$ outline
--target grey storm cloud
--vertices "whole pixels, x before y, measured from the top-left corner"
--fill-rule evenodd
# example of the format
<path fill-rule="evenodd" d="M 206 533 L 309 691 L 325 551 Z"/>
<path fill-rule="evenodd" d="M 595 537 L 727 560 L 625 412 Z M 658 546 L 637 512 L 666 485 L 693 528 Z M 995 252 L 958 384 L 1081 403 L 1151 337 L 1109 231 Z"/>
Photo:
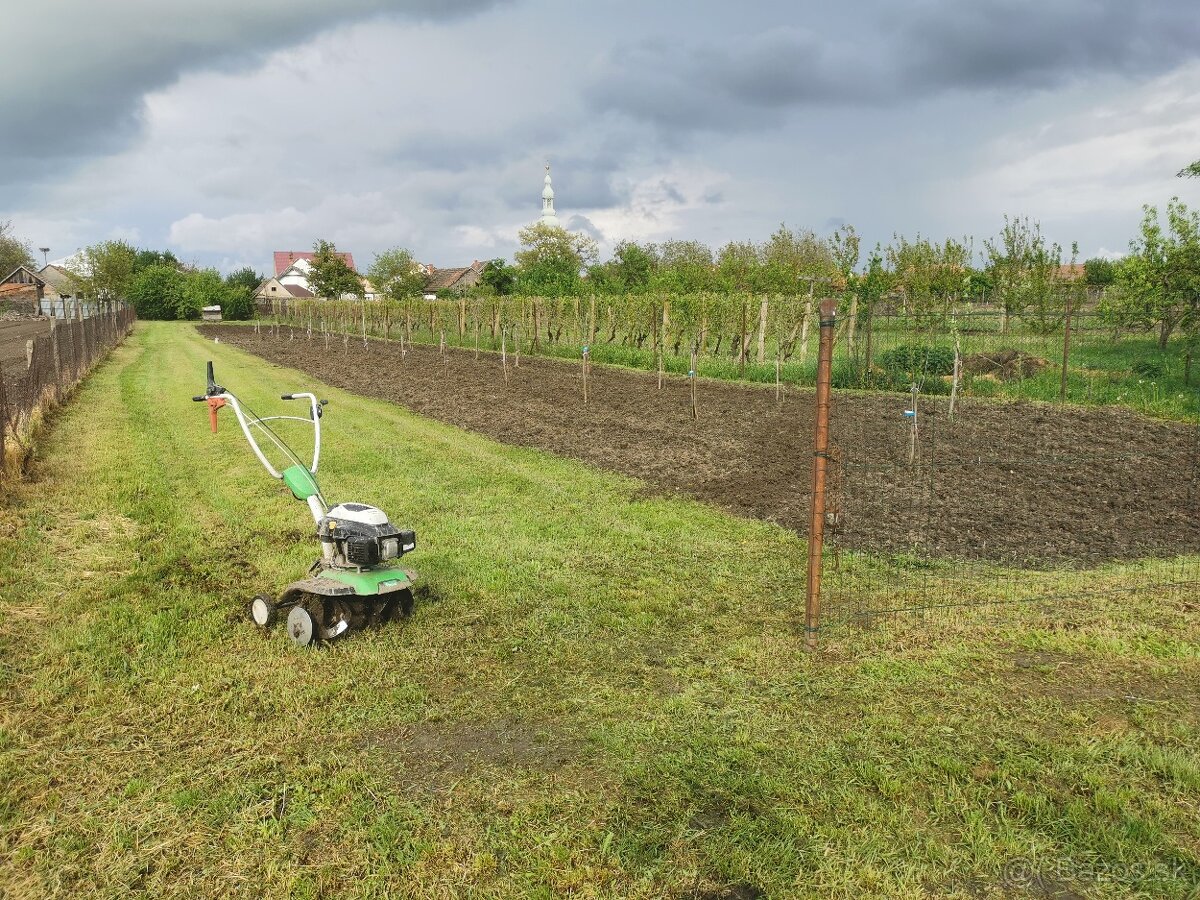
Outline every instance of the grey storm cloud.
<path fill-rule="evenodd" d="M 172 84 L 183 72 L 198 68 L 242 69 L 256 64 L 265 54 L 301 41 L 330 28 L 371 17 L 394 16 L 419 21 L 452 19 L 495 6 L 500 0 L 194 0 L 183 3 L 163 3 L 158 0 L 55 0 L 55 2 L 6 3 L 4 33 L 21 38 L 7 41 L 0 59 L 0 105 L 8 121 L 22 124 L 0 130 L 0 184 L 13 183 L 51 171 L 64 159 L 84 159 L 120 148 L 138 128 L 141 99 L 147 92 Z"/>
<path fill-rule="evenodd" d="M 1051 89 L 1075 79 L 1109 74 L 1142 76 L 1162 73 L 1200 55 L 1200 18 L 1193 0 L 1141 3 L 1116 0 L 1100 3 L 1075 0 L 1054 4 L 1024 1 L 963 3 L 958 0 L 929 0 L 915 5 L 879 4 L 856 25 L 828 20 L 821 31 L 781 24 L 715 42 L 675 43 L 646 39 L 617 46 L 599 61 L 585 90 L 591 108 L 601 113 L 619 113 L 659 125 L 664 132 L 769 124 L 787 109 L 880 105 L 922 99 L 954 91 L 1001 92 Z"/>

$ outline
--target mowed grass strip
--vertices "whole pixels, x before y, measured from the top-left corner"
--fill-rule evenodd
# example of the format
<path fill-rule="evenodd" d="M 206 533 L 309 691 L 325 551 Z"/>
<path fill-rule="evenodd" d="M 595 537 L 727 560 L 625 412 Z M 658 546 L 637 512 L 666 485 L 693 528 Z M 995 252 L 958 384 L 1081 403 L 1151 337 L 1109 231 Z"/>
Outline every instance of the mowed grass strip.
<path fill-rule="evenodd" d="M 214 359 L 219 380 L 264 413 L 283 392 L 314 387 L 309 379 L 199 337 L 191 327 L 144 323 L 86 383 L 45 439 L 37 477 L 0 511 L 0 886 L 6 896 L 584 897 L 1045 896 L 1047 887 L 1099 896 L 1189 897 L 1200 877 L 1200 615 L 1192 598 L 1135 594 L 1084 606 L 1017 605 L 1008 618 L 886 622 L 868 631 L 834 630 L 816 656 L 799 650 L 805 543 L 790 532 L 682 500 L 642 499 L 637 483 L 533 451 L 508 448 L 388 405 L 316 386 L 328 399 L 321 481 L 330 499 L 372 502 L 418 530 L 419 551 L 410 558 L 429 591 L 410 621 L 317 650 L 296 651 L 281 633 L 259 634 L 245 618 L 245 601 L 302 575 L 317 551 L 307 510 L 261 471 L 227 411 L 214 438 L 200 403 L 204 361 Z"/>

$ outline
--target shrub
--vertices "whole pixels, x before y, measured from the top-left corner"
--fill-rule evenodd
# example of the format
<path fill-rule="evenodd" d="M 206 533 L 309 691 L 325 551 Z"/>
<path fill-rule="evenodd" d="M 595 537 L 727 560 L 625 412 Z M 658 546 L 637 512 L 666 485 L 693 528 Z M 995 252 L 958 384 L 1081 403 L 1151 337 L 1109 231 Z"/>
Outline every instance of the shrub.
<path fill-rule="evenodd" d="M 1132 364 L 1131 369 L 1134 374 L 1144 378 L 1161 378 L 1165 373 L 1165 366 L 1161 361 L 1153 360 L 1139 360 Z"/>
<path fill-rule="evenodd" d="M 161 264 L 148 266 L 137 273 L 132 279 L 127 292 L 127 298 L 133 305 L 139 318 L 144 319 L 174 319 L 183 292 L 184 274 L 172 265 Z"/>
<path fill-rule="evenodd" d="M 952 348 L 917 345 L 899 345 L 880 354 L 877 361 L 880 368 L 893 377 L 901 374 L 915 377 L 920 375 L 937 376 L 953 374 L 954 365 L 954 352 Z"/>

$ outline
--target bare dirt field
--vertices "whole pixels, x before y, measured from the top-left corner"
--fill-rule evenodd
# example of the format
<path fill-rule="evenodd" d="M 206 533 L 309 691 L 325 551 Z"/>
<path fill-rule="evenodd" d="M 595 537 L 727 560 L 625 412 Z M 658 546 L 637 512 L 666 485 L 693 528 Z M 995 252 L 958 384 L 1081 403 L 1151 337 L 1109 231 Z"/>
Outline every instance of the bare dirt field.
<path fill-rule="evenodd" d="M 0 367 L 3 371 L 6 383 L 14 378 L 17 373 L 26 371 L 26 344 L 28 340 L 49 333 L 51 322 L 47 319 L 19 319 L 17 320 L 0 321 Z"/>
<path fill-rule="evenodd" d="M 909 433 L 903 417 L 908 395 L 834 393 L 831 428 L 839 463 L 833 478 L 836 539 L 842 547 L 935 555 L 1033 566 L 1091 564 L 1110 560 L 1200 552 L 1200 428 L 1152 420 L 1122 410 L 976 401 L 959 404 L 956 421 L 947 422 L 945 398 L 921 399 L 919 465 L 909 466 Z M 670 376 L 659 391 L 655 374 L 595 366 L 589 380 L 589 404 L 582 403 L 581 365 L 524 355 L 505 385 L 498 355 L 450 350 L 444 360 L 436 347 L 417 346 L 402 357 L 398 344 L 352 340 L 347 354 L 338 338 L 326 353 L 322 339 L 283 329 L 280 341 L 243 327 L 203 326 L 201 332 L 355 393 L 391 400 L 416 412 L 514 444 L 554 452 L 644 480 L 657 491 L 676 492 L 804 532 L 810 513 L 813 401 L 811 392 L 788 389 L 780 403 L 771 387 L 702 380 L 698 383 L 699 421 L 692 421 L 688 380 Z"/>

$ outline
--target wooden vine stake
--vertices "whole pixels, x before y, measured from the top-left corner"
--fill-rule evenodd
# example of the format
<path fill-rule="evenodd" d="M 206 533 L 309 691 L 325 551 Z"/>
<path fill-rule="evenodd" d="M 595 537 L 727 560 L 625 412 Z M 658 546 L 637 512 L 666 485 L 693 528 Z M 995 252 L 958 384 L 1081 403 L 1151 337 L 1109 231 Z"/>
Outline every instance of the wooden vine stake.
<path fill-rule="evenodd" d="M 362 343 L 364 352 L 368 352 L 369 347 L 367 337 L 367 325 L 366 306 L 365 301 L 362 304 Z"/>
<path fill-rule="evenodd" d="M 775 361 L 775 397 L 778 402 L 781 398 L 781 387 L 780 368 L 781 364 L 780 355 L 780 350 L 777 346 L 777 351 Z"/>
<path fill-rule="evenodd" d="M 479 356 L 480 338 L 480 323 L 477 318 L 474 324 L 475 351 L 474 356 L 475 360 L 478 360 Z"/>
<path fill-rule="evenodd" d="M 698 420 L 698 414 L 696 388 L 696 383 L 697 375 L 696 371 L 697 363 L 697 352 L 694 347 L 691 352 L 689 375 L 691 391 L 691 412 L 693 421 Z"/>
<path fill-rule="evenodd" d="M 662 305 L 661 324 L 661 329 L 658 338 L 658 389 L 662 390 L 664 371 L 664 359 L 668 328 L 669 328 L 669 301 L 664 300 Z"/>
<path fill-rule="evenodd" d="M 949 402 L 948 415 L 949 419 L 953 420 L 954 416 L 956 400 L 961 378 L 962 363 L 959 337 L 955 335 L 955 351 L 952 384 Z"/>

